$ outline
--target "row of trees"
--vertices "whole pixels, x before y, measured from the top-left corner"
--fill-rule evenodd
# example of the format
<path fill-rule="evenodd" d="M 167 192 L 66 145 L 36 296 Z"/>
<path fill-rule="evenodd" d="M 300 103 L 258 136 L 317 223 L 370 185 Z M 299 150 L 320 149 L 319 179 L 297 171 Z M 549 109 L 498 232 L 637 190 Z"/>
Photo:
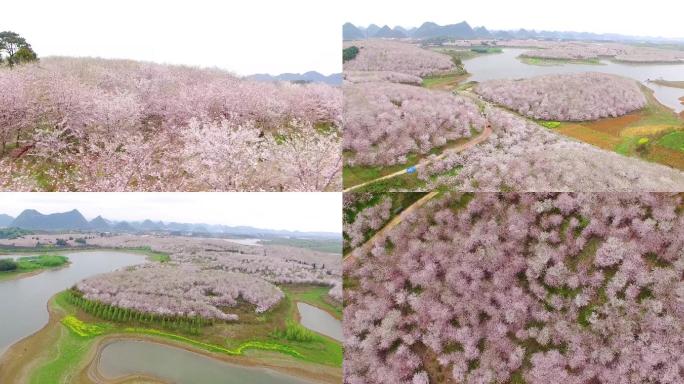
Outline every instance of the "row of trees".
<path fill-rule="evenodd" d="M 207 319 L 197 316 L 190 317 L 184 316 L 176 316 L 160 315 L 152 313 L 145 313 L 127 308 L 123 308 L 84 298 L 82 293 L 73 287 L 67 293 L 66 298 L 68 302 L 80 308 L 87 313 L 104 320 L 116 322 L 136 323 L 155 326 L 170 329 L 176 331 L 181 331 L 196 335 L 200 334 L 202 327 L 209 325 L 213 325 L 214 319 Z"/>
<path fill-rule="evenodd" d="M 0 64 L 6 63 L 10 68 L 20 64 L 32 62 L 38 60 L 37 54 L 33 50 L 30 44 L 28 44 L 25 38 L 14 32 L 8 31 L 0 32 Z"/>
<path fill-rule="evenodd" d="M 388 239 L 379 239 L 369 253 L 359 254 L 352 264 L 345 265 L 345 278 L 352 282 L 345 290 L 345 382 L 349 384 L 398 382 L 426 383 L 440 380 L 429 376 L 440 370 L 459 383 L 503 383 L 522 378 L 529 384 L 556 382 L 579 384 L 597 382 L 609 384 L 636 383 L 680 383 L 684 335 L 684 309 L 681 299 L 684 282 L 684 220 L 680 209 L 684 201 L 680 194 L 510 193 L 478 193 L 465 200 L 462 194 L 450 193 L 436 199 L 414 212 L 388 234 Z"/>

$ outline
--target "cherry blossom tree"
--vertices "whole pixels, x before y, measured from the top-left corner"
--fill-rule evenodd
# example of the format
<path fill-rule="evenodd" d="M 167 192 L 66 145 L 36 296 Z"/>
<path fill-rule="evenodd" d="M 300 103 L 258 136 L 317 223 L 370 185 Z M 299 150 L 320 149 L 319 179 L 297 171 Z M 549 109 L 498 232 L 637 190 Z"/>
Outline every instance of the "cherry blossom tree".
<path fill-rule="evenodd" d="M 480 193 L 474 194 L 446 193 L 424 205 L 379 239 L 371 251 L 357 252 L 357 257 L 345 266 L 345 281 L 350 281 L 344 292 L 345 383 L 433 383 L 451 381 L 462 383 L 504 383 L 522 379 L 533 384 L 560 381 L 570 383 L 681 383 L 684 348 L 684 308 L 682 301 L 684 282 L 684 217 L 681 213 L 682 194 L 660 193 Z"/>
<path fill-rule="evenodd" d="M 344 47 L 353 45 L 359 47 L 359 53 L 355 58 L 344 63 L 344 71 L 384 71 L 397 72 L 420 77 L 431 75 L 447 73 L 457 68 L 451 58 L 447 55 L 421 48 L 413 44 L 387 40 L 369 39 L 369 40 L 349 42 Z"/>
<path fill-rule="evenodd" d="M 474 90 L 486 99 L 516 111 L 525 116 L 544 120 L 581 121 L 620 116 L 642 108 L 646 105 L 646 100 L 637 83 L 632 80 L 609 74 L 588 72 L 590 73 L 547 75 L 527 79 L 509 80 L 491 80 L 478 84 Z"/>
<path fill-rule="evenodd" d="M 0 145 L 0 190 L 84 190 L 107 191 L 198 190 L 333 190 L 341 186 L 341 160 L 328 157 L 339 152 L 342 114 L 342 93 L 339 88 L 320 84 L 263 83 L 239 78 L 220 70 L 161 65 L 120 60 L 48 58 L 37 64 L 24 65 L 13 70 L 0 69 Z"/>
<path fill-rule="evenodd" d="M 603 192 L 626 191 L 680 191 L 684 186 L 684 172 L 662 165 L 627 157 L 586 144 L 571 140 L 509 112 L 496 108 L 487 108 L 486 117 L 494 131 L 485 142 L 459 153 L 448 153 L 442 158 L 419 170 L 420 177 L 424 179 L 430 189 L 442 187 L 464 191 L 584 191 Z"/>
<path fill-rule="evenodd" d="M 428 90 L 420 87 L 384 82 L 367 82 L 356 84 L 347 84 L 343 85 L 345 115 L 344 138 L 344 149 L 353 152 L 348 161 L 349 165 L 389 165 L 406 162 L 409 154 L 426 154 L 433 148 L 445 145 L 448 141 L 468 137 L 484 128 L 485 120 L 474 103 L 465 98 L 445 92 Z"/>

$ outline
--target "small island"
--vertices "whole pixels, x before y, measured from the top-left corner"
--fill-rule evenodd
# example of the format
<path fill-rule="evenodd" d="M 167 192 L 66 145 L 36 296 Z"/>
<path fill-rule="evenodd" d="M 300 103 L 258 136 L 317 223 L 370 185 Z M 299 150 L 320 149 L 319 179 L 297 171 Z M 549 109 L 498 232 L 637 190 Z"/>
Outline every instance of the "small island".
<path fill-rule="evenodd" d="M 44 254 L 36 256 L 30 256 L 20 257 L 16 259 L 8 258 L 0 259 L 0 281 L 8 280 L 23 277 L 27 274 L 35 274 L 47 269 L 59 268 L 68 264 L 69 262 L 69 258 L 65 256 L 53 254 Z"/>

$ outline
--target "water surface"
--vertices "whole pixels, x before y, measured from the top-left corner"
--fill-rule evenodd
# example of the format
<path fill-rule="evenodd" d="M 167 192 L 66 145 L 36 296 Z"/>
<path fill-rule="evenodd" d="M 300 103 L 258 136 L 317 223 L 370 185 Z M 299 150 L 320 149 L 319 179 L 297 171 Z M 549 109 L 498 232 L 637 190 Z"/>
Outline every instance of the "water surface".
<path fill-rule="evenodd" d="M 47 309 L 47 301 L 57 293 L 72 286 L 82 279 L 98 274 L 112 271 L 119 268 L 146 262 L 145 256 L 141 255 L 119 252 L 95 251 L 97 252 L 84 252 L 62 253 L 70 259 L 71 264 L 59 269 L 44 271 L 37 275 L 8 281 L 0 282 L 0 356 L 12 344 L 34 333 L 47 324 L 49 317 Z M 3 257 L 21 257 L 16 255 L 11 255 Z"/>
<path fill-rule="evenodd" d="M 540 75 L 593 72 L 603 72 L 633 78 L 653 90 L 656 98 L 663 104 L 678 112 L 684 111 L 684 107 L 678 99 L 684 95 L 684 89 L 663 86 L 648 82 L 649 79 L 654 80 L 660 78 L 673 81 L 684 81 L 684 64 L 632 64 L 620 63 L 607 60 L 601 60 L 601 65 L 580 64 L 536 65 L 525 64 L 516 57 L 529 49 L 511 48 L 504 48 L 502 53 L 485 55 L 462 61 L 466 69 L 471 75 L 467 80 L 480 81 L 495 79 L 510 79 L 527 78 Z"/>
<path fill-rule="evenodd" d="M 214 359 L 182 349 L 153 342 L 126 340 L 118 340 L 107 345 L 103 348 L 98 365 L 98 370 L 106 379 L 114 379 L 136 374 L 156 377 L 176 384 L 305 384 L 311 382 L 267 369 L 241 366 Z"/>
<path fill-rule="evenodd" d="M 339 341 L 343 341 L 342 328 L 341 322 L 325 311 L 305 303 L 297 302 L 298 309 L 301 319 L 300 321 L 302 325 L 314 331 L 325 335 Z"/>
<path fill-rule="evenodd" d="M 245 238 L 241 239 L 224 239 L 227 241 L 243 245 L 248 245 L 261 246 L 263 245 L 258 242 L 262 241 L 262 239 L 254 238 Z"/>

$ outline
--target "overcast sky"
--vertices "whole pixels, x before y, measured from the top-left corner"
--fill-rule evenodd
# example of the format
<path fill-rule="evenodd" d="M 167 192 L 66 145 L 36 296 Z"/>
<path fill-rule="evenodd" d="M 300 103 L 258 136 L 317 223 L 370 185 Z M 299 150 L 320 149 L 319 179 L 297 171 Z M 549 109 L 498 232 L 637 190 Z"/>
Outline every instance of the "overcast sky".
<path fill-rule="evenodd" d="M 100 214 L 107 219 L 137 221 L 146 219 L 178 222 L 252 226 L 267 229 L 334 232 L 342 233 L 342 193 L 336 193 L 143 193 L 8 193 L 0 193 L 0 213 L 5 213 L 15 217 L 25 209 L 35 209 L 44 214 L 69 211 L 77 208 L 89 221 Z"/>
<path fill-rule="evenodd" d="M 21 0 L 3 2 L 0 12 L 0 30 L 11 30 L 25 37 L 39 55 L 94 56 L 224 68 L 238 74 L 301 72 L 314 70 L 327 74 L 341 72 L 341 23 L 338 12 L 343 3 L 312 0 L 259 0 L 237 1 L 195 0 Z"/>
<path fill-rule="evenodd" d="M 423 0 L 416 2 L 381 0 L 346 0 L 339 8 L 344 20 L 363 26 L 373 23 L 380 25 L 387 24 L 391 26 L 400 25 L 406 27 L 418 26 L 427 20 L 442 24 L 451 24 L 466 20 L 471 26 L 484 26 L 490 29 L 526 29 L 607 33 L 659 37 L 684 37 L 684 24 L 681 19 L 684 12 L 684 2 L 669 0 L 632 1 L 620 0 L 568 0 L 562 1 L 540 0 L 518 0 L 512 1 L 494 0 L 461 1 Z"/>

